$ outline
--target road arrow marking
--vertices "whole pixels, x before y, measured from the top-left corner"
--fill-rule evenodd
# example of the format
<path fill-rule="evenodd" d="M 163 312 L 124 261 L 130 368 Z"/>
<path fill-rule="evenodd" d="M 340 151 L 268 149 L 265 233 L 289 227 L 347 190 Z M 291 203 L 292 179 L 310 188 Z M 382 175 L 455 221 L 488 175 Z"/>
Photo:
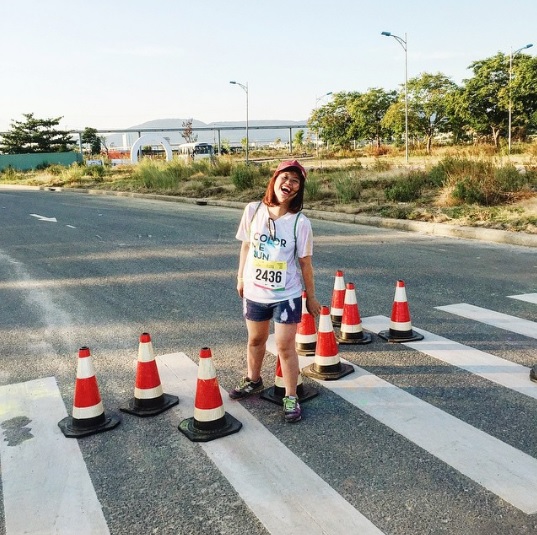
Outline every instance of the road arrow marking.
<path fill-rule="evenodd" d="M 40 221 L 57 222 L 57 219 L 54 217 L 50 218 L 36 214 L 30 214 L 30 216 L 38 218 Z"/>

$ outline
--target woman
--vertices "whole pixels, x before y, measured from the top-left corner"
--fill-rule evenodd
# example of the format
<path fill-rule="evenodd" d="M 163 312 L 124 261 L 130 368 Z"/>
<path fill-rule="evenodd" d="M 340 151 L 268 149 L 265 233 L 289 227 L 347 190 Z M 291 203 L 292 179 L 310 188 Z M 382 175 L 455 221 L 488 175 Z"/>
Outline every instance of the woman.
<path fill-rule="evenodd" d="M 229 394 L 232 399 L 242 399 L 263 390 L 261 370 L 269 332 L 270 320 L 274 319 L 274 334 L 285 387 L 283 406 L 285 421 L 296 422 L 301 419 L 301 409 L 296 391 L 300 369 L 295 344 L 297 325 L 301 320 L 303 287 L 306 292 L 306 305 L 309 312 L 316 317 L 322 306 L 316 298 L 312 262 L 313 237 L 310 221 L 302 212 L 306 173 L 302 165 L 296 160 L 280 162 L 269 183 L 262 201 L 250 203 L 245 208 L 236 237 L 241 243 L 237 288 L 239 295 L 243 300 L 243 311 L 248 332 L 247 353 L 247 374 Z"/>

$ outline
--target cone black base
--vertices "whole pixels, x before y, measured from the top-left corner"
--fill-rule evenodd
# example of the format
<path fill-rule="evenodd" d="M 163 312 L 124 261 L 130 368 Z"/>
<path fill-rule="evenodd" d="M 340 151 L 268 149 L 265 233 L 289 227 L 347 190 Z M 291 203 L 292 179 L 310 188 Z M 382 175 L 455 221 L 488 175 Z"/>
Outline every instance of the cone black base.
<path fill-rule="evenodd" d="M 310 347 L 297 345 L 296 347 L 296 351 L 298 355 L 303 356 L 313 356 L 315 355 L 316 347 L 316 343 L 315 343 Z"/>
<path fill-rule="evenodd" d="M 158 398 L 151 400 L 146 400 L 133 398 L 129 401 L 128 406 L 119 408 L 121 411 L 127 413 L 141 417 L 145 417 L 157 415 L 165 411 L 179 403 L 179 397 L 165 393 Z"/>
<path fill-rule="evenodd" d="M 398 333 L 390 329 L 378 333 L 378 336 L 385 340 L 389 342 L 396 343 L 400 343 L 423 340 L 424 336 L 412 330 Z"/>
<path fill-rule="evenodd" d="M 226 412 L 224 416 L 224 420 L 223 425 L 219 428 L 202 430 L 197 428 L 195 419 L 192 417 L 184 420 L 180 422 L 178 429 L 192 441 L 195 442 L 206 442 L 232 434 L 237 432 L 242 428 L 242 423 L 228 413 Z"/>
<path fill-rule="evenodd" d="M 302 369 L 303 375 L 316 379 L 325 380 L 336 380 L 341 378 L 354 372 L 354 367 L 349 364 L 341 363 L 341 361 L 338 365 L 330 366 L 319 366 L 314 363 Z"/>
<path fill-rule="evenodd" d="M 285 394 L 285 389 L 280 387 L 273 386 L 266 389 L 259 395 L 262 399 L 266 400 L 278 405 L 282 405 Z M 301 404 L 302 403 L 317 396 L 318 395 L 318 391 L 308 386 L 302 385 L 297 385 L 297 396 Z"/>
<path fill-rule="evenodd" d="M 344 336 L 340 333 L 337 337 L 337 341 L 341 344 L 366 344 L 371 343 L 372 339 L 371 334 L 367 333 L 362 333 L 362 337 L 350 337 L 351 335 Z"/>
<path fill-rule="evenodd" d="M 113 413 L 107 413 L 101 418 L 96 418 L 101 421 L 95 423 L 95 425 L 89 425 L 70 416 L 66 417 L 59 422 L 58 425 L 63 433 L 68 438 L 79 438 L 111 430 L 118 426 L 121 420 L 120 416 Z"/>

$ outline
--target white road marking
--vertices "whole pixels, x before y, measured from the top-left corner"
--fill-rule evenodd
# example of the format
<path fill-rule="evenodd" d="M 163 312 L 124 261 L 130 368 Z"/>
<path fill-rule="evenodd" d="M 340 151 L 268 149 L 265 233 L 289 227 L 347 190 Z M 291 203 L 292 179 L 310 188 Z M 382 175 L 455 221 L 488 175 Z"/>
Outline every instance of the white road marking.
<path fill-rule="evenodd" d="M 404 345 L 442 361 L 470 372 L 502 386 L 513 390 L 537 400 L 537 385 L 529 380 L 529 368 L 499 357 L 456 342 L 421 329 L 412 328 L 426 338 L 422 341 L 404 343 Z M 388 329 L 390 320 L 384 316 L 374 316 L 362 320 L 363 329 L 376 333 Z"/>
<path fill-rule="evenodd" d="M 498 496 L 527 514 L 537 513 L 537 460 L 507 444 L 431 405 L 340 357 L 341 362 L 354 366 L 356 372 L 334 381 L 317 381 L 355 406 Z M 276 351 L 273 335 L 270 335 L 266 349 L 272 353 Z M 312 357 L 299 357 L 301 369 L 314 361 Z"/>
<path fill-rule="evenodd" d="M 516 333 L 529 337 L 537 339 L 537 323 L 505 314 L 493 311 L 465 303 L 436 307 L 435 308 L 449 313 Z"/>
<path fill-rule="evenodd" d="M 57 222 L 57 219 L 54 217 L 47 217 L 36 214 L 30 214 L 30 216 L 34 217 L 41 221 L 52 222 Z"/>
<path fill-rule="evenodd" d="M 108 535 L 109 531 L 76 439 L 65 438 L 57 424 L 67 413 L 55 380 L 52 376 L 23 383 L 0 386 L 0 431 L 4 436 L 0 443 L 6 535 L 26 534 L 30 535 L 45 534 L 70 535 L 74 533 L 86 535 Z"/>
<path fill-rule="evenodd" d="M 527 294 L 524 294 L 507 296 L 510 298 L 516 299 L 527 302 L 537 304 L 537 293 L 531 293 Z"/>
<path fill-rule="evenodd" d="M 382 535 L 381 531 L 326 483 L 299 458 L 288 449 L 239 403 L 230 401 L 225 391 L 221 389 L 225 410 L 244 425 L 238 433 L 199 444 L 269 532 L 275 534 L 288 533 L 294 535 L 321 535 L 341 533 L 359 533 L 363 535 Z M 164 391 L 179 394 L 180 402 L 178 409 L 184 419 L 192 417 L 194 410 L 194 400 L 197 383 L 197 365 L 182 352 L 156 357 Z M 307 500 L 299 500 L 296 496 L 307 496 Z M 189 440 L 181 434 L 182 440 Z"/>

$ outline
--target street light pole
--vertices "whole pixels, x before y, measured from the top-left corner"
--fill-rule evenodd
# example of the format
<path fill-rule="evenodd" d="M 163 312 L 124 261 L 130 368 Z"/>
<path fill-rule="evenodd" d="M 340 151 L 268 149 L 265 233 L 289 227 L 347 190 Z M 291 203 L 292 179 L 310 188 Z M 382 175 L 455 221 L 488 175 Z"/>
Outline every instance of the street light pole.
<path fill-rule="evenodd" d="M 332 95 L 332 91 L 326 93 L 321 96 L 316 98 L 315 106 L 315 110 L 317 109 L 319 101 L 325 97 L 331 95 Z M 319 158 L 319 138 L 320 140 L 319 134 L 319 130 L 318 128 L 317 133 L 316 146 L 317 158 Z"/>
<path fill-rule="evenodd" d="M 512 81 L 512 77 L 513 57 L 523 50 L 530 48 L 534 45 L 532 44 L 527 44 L 513 52 L 511 47 L 509 63 L 509 96 L 508 119 L 508 154 L 511 155 L 512 126 L 512 87 L 511 89 Z"/>
<path fill-rule="evenodd" d="M 392 37 L 401 45 L 405 53 L 405 158 L 407 165 L 409 161 L 408 126 L 408 94 L 407 90 L 408 76 L 408 71 L 407 34 L 405 33 L 404 39 L 400 37 L 389 32 L 381 32 L 381 35 L 385 36 Z"/>
<path fill-rule="evenodd" d="M 248 83 L 244 84 L 234 81 L 230 81 L 230 84 L 238 85 L 245 91 L 246 97 L 246 165 L 250 164 L 249 163 L 249 115 L 248 92 Z"/>

